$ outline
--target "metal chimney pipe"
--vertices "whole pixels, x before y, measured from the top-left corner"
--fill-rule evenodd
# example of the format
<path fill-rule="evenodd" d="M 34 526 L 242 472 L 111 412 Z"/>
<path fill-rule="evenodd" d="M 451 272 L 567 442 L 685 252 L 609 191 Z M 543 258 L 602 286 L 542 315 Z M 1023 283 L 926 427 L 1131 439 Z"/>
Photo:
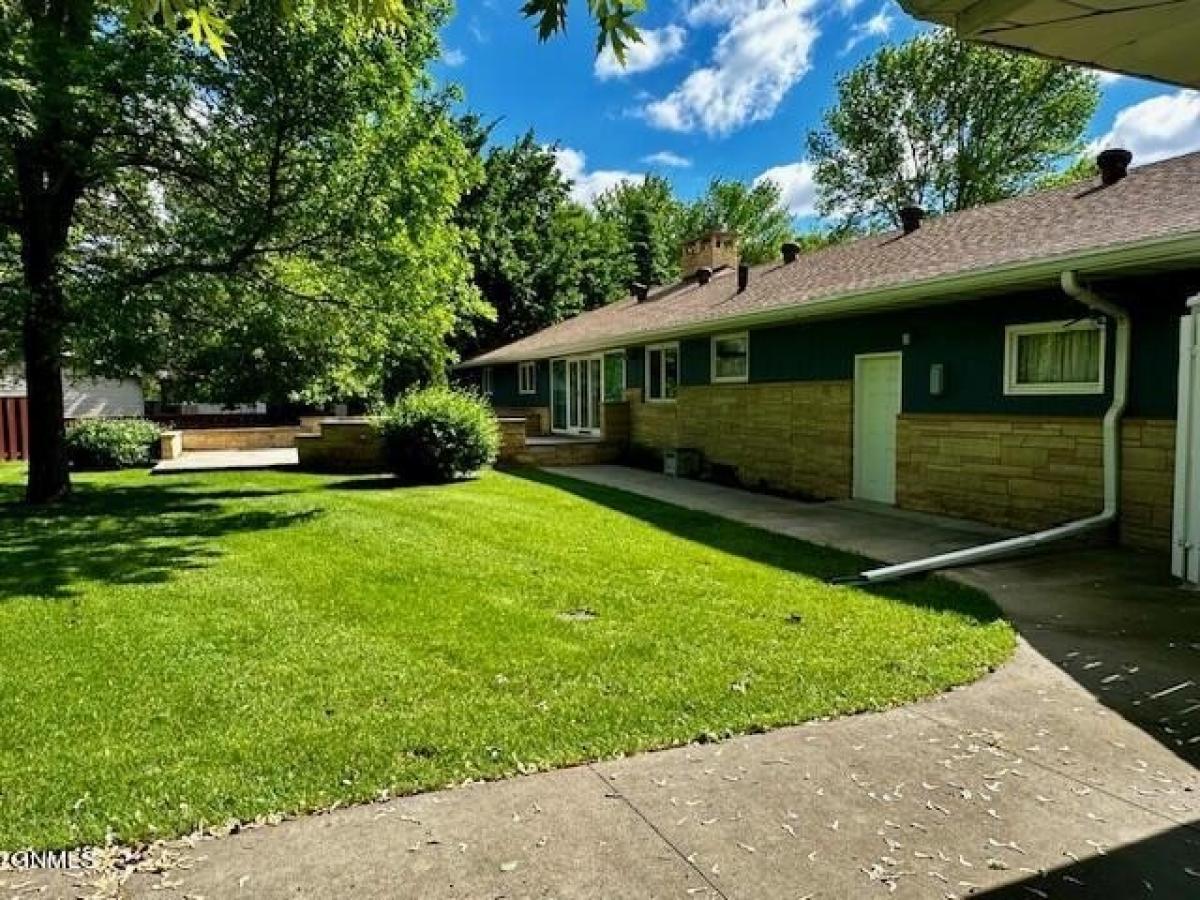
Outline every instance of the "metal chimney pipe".
<path fill-rule="evenodd" d="M 899 209 L 899 215 L 902 225 L 904 234 L 911 234 L 919 229 L 925 214 L 924 210 L 920 206 L 911 205 Z"/>
<path fill-rule="evenodd" d="M 1132 161 L 1132 154 L 1129 150 L 1121 148 L 1111 148 L 1103 151 L 1097 156 L 1096 164 L 1101 176 L 1102 183 L 1106 186 L 1115 184 L 1126 177 L 1129 166 Z"/>

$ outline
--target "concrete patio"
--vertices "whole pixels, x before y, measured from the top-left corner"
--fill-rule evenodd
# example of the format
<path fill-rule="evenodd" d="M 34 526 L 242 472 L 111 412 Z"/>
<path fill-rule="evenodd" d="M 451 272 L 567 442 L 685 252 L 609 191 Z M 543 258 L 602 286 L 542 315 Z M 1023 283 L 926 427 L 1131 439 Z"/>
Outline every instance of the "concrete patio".
<path fill-rule="evenodd" d="M 294 447 L 239 450 L 216 450 L 186 451 L 176 458 L 159 460 L 152 469 L 152 474 L 178 474 L 192 472 L 286 467 L 298 465 L 298 450 Z"/>
<path fill-rule="evenodd" d="M 1158 556 L 1086 547 L 961 571 L 955 575 L 992 592 L 1023 637 L 1013 661 L 975 684 L 908 707 L 672 750 L 362 806 L 155 848 L 139 872 L 109 879 L 99 889 L 132 897 L 492 897 L 937 898 L 1177 898 L 1200 895 L 1200 606 L 1200 598 L 1173 587 Z M 845 504 L 804 504 L 617 467 L 563 469 L 565 491 L 588 480 L 891 561 L 971 543 L 987 536 L 972 525 Z M 98 888 L 93 877 L 0 875 L 0 893 L 47 889 L 38 896 L 89 895 Z"/>

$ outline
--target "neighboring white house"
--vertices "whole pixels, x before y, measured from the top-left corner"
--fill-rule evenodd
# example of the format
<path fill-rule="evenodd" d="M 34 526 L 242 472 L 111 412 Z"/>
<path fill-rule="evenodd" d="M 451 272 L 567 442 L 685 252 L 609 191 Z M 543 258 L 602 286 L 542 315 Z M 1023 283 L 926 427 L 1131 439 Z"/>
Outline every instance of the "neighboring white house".
<path fill-rule="evenodd" d="M 144 397 L 140 383 L 134 379 L 98 379 L 78 377 L 69 373 L 63 373 L 64 418 L 97 418 L 141 417 L 145 412 Z M 26 388 L 23 375 L 19 369 L 11 367 L 0 371 L 0 397 L 26 397 Z"/>

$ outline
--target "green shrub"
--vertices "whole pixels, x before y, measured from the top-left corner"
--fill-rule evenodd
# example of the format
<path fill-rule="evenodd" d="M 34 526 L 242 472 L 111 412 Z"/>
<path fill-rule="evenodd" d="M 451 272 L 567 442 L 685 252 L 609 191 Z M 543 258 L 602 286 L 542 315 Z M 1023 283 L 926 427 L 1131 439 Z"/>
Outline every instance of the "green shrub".
<path fill-rule="evenodd" d="M 81 419 L 68 426 L 67 433 L 68 456 L 72 465 L 80 469 L 116 469 L 146 465 L 155 456 L 161 430 L 157 424 L 144 419 Z"/>
<path fill-rule="evenodd" d="M 489 404 L 474 394 L 447 387 L 431 387 L 408 392 L 387 409 L 380 420 L 388 466 L 397 477 L 409 483 L 444 483 L 473 473 L 496 458 L 499 446 L 499 426 Z"/>

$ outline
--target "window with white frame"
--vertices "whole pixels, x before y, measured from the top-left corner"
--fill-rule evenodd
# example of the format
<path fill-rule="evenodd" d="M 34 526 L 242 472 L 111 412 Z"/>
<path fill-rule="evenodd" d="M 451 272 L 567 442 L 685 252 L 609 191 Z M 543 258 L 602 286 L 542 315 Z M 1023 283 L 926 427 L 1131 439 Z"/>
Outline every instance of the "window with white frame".
<path fill-rule="evenodd" d="M 748 357 L 749 353 L 748 334 L 744 332 L 717 336 L 711 338 L 711 380 L 716 383 L 727 382 L 745 382 L 748 377 Z"/>
<path fill-rule="evenodd" d="M 663 344 L 650 346 L 646 348 L 645 395 L 648 401 L 672 401 L 676 398 L 679 378 L 679 344 Z"/>
<path fill-rule="evenodd" d="M 489 366 L 482 369 L 480 379 L 480 385 L 481 393 L 486 397 L 491 397 L 493 393 L 493 368 Z"/>
<path fill-rule="evenodd" d="M 522 362 L 518 364 L 518 390 L 520 394 L 525 395 L 535 394 L 537 389 L 536 382 L 536 362 L 531 361 L 527 362 Z"/>
<path fill-rule="evenodd" d="M 1087 320 L 1047 322 L 1007 326 L 1005 333 L 1005 393 L 1011 395 L 1034 394 L 1101 394 L 1104 388 L 1106 330 L 1103 324 Z"/>

